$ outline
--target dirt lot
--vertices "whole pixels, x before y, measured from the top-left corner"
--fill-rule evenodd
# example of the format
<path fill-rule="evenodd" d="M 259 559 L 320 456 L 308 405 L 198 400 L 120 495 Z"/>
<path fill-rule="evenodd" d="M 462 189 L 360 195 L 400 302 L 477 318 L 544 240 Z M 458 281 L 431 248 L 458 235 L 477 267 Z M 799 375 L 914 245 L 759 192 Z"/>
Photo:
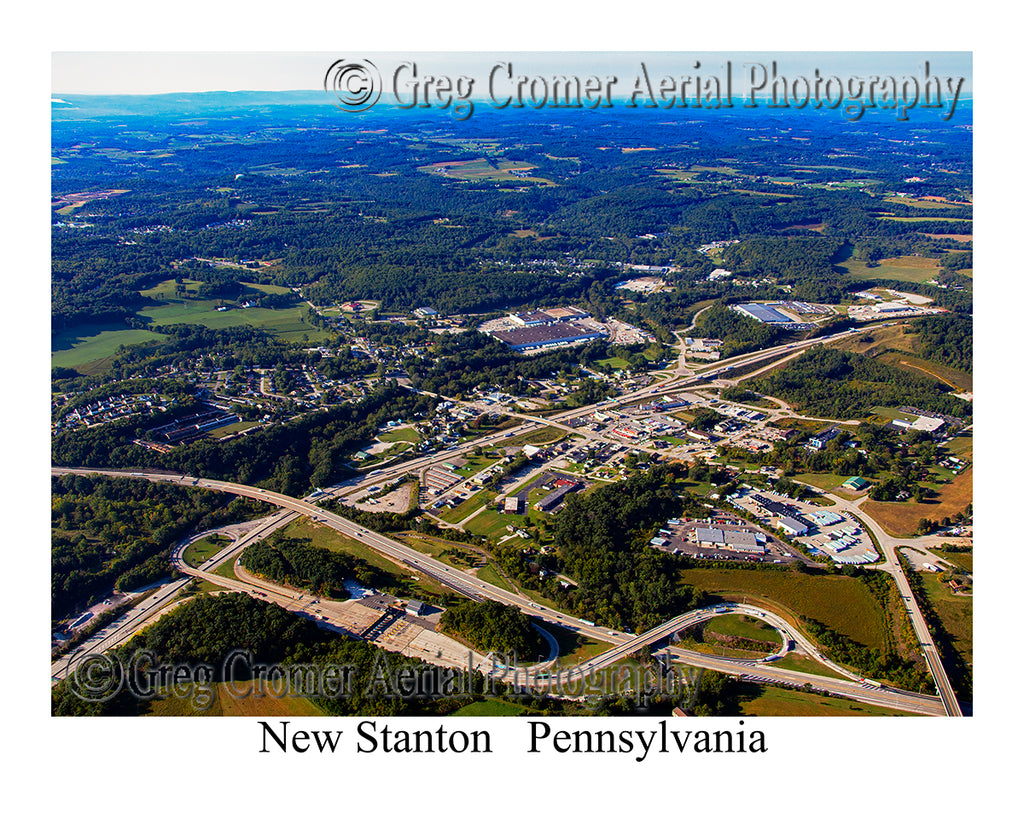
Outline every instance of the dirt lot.
<path fill-rule="evenodd" d="M 906 502 L 894 503 L 888 502 L 866 501 L 862 506 L 863 511 L 879 523 L 887 533 L 897 537 L 907 537 L 915 535 L 919 521 L 923 518 L 937 520 L 963 511 L 967 504 L 972 503 L 973 497 L 973 467 L 968 467 L 949 484 L 943 487 L 937 498 L 928 503 Z"/>

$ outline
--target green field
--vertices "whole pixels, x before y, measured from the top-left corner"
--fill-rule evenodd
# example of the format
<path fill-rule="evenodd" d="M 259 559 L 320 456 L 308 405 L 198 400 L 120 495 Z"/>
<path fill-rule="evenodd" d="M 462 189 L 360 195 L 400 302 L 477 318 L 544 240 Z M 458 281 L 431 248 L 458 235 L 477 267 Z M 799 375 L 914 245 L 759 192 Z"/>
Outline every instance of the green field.
<path fill-rule="evenodd" d="M 953 455 L 962 459 L 971 459 L 973 450 L 973 434 L 970 431 L 961 433 L 943 445 Z"/>
<path fill-rule="evenodd" d="M 705 632 L 713 632 L 721 635 L 739 637 L 766 642 L 779 642 L 781 638 L 777 630 L 762 621 L 755 618 L 740 614 L 728 614 L 714 618 L 703 625 Z"/>
<path fill-rule="evenodd" d="M 232 558 L 214 569 L 212 573 L 218 576 L 233 580 L 238 580 L 237 576 L 234 571 L 235 558 Z"/>
<path fill-rule="evenodd" d="M 78 368 L 86 374 L 94 374 L 83 369 L 83 365 L 93 364 L 114 355 L 120 346 L 126 346 L 167 338 L 164 334 L 141 329 L 114 329 L 109 326 L 81 325 L 72 330 L 54 334 L 51 340 L 51 366 Z"/>
<path fill-rule="evenodd" d="M 467 462 L 455 470 L 455 473 L 467 478 L 472 476 L 492 465 L 501 459 L 501 455 L 492 450 L 481 452 L 481 455 L 471 454 L 463 458 Z"/>
<path fill-rule="evenodd" d="M 525 516 L 521 515 L 505 514 L 493 509 L 488 509 L 478 514 L 465 524 L 466 531 L 486 537 L 492 540 L 496 540 L 510 533 L 505 528 L 510 524 L 521 528 L 527 520 Z"/>
<path fill-rule="evenodd" d="M 679 581 L 729 599 L 758 599 L 774 603 L 792 616 L 801 615 L 814 619 L 870 648 L 883 649 L 888 641 L 884 616 L 867 587 L 854 578 L 843 576 L 823 576 L 800 574 L 788 571 L 773 571 L 737 568 L 733 569 L 685 569 L 679 573 Z"/>
<path fill-rule="evenodd" d="M 903 712 L 836 697 L 827 697 L 820 694 L 774 687 L 743 683 L 739 685 L 740 695 L 740 715 L 749 716 L 910 716 Z"/>
<path fill-rule="evenodd" d="M 450 716 L 484 717 L 501 716 L 517 716 L 526 710 L 523 706 L 493 699 L 488 699 L 483 701 L 469 704 L 453 712 Z"/>
<path fill-rule="evenodd" d="M 501 442 L 501 446 L 505 447 L 518 446 L 524 446 L 528 444 L 541 445 L 554 442 L 561 438 L 566 434 L 563 430 L 553 427 L 544 427 L 544 428 L 525 433 L 506 439 Z"/>
<path fill-rule="evenodd" d="M 910 223 L 921 222 L 971 222 L 972 218 L 963 219 L 948 217 L 900 217 L 884 215 L 877 217 L 884 220 Z"/>
<path fill-rule="evenodd" d="M 629 366 L 629 361 L 616 356 L 606 358 L 595 361 L 596 364 L 601 365 L 606 365 L 610 367 L 614 370 L 627 369 Z"/>
<path fill-rule="evenodd" d="M 227 591 L 223 586 L 219 586 L 207 580 L 194 579 L 192 584 L 188 589 L 191 594 L 198 595 Z"/>
<path fill-rule="evenodd" d="M 840 679 L 849 679 L 804 654 L 789 653 L 781 658 L 768 664 L 769 666 L 778 668 Z"/>
<path fill-rule="evenodd" d="M 945 559 L 969 573 L 973 573 L 973 552 L 953 552 L 941 549 L 933 549 L 930 550 L 936 555 Z"/>
<path fill-rule="evenodd" d="M 217 439 L 222 438 L 249 429 L 259 426 L 259 423 L 254 421 L 242 421 L 215 429 L 207 433 L 210 438 Z"/>
<path fill-rule="evenodd" d="M 929 572 L 920 572 L 919 576 L 929 603 L 939 618 L 945 631 L 951 638 L 954 650 L 964 659 L 968 666 L 973 666 L 973 596 L 954 595 L 949 586 L 942 582 L 940 574 Z"/>
<path fill-rule="evenodd" d="M 230 538 L 220 535 L 214 535 L 201 539 L 189 545 L 183 553 L 182 558 L 186 564 L 195 568 L 220 551 L 230 542 Z"/>
<path fill-rule="evenodd" d="M 799 481 L 829 492 L 833 491 L 848 479 L 848 477 L 834 474 L 835 473 L 801 473 L 793 476 L 796 481 Z"/>
<path fill-rule="evenodd" d="M 251 685 L 238 681 L 230 684 L 218 683 L 211 687 L 212 701 L 207 708 L 198 707 L 205 703 L 200 695 L 203 691 L 196 691 L 194 696 L 158 698 L 149 702 L 144 713 L 148 716 L 237 716 L 262 717 L 323 716 L 324 712 L 309 699 L 295 696 L 277 696 L 268 691 L 252 694 Z"/>
<path fill-rule="evenodd" d="M 914 282 L 924 282 L 934 278 L 939 272 L 938 260 L 915 256 L 902 256 L 881 260 L 875 267 L 869 267 L 866 262 L 851 259 L 835 265 L 837 269 L 858 280 L 877 279 L 887 279 Z"/>
<path fill-rule="evenodd" d="M 902 420 L 910 422 L 916 420 L 916 416 L 901 412 L 895 408 L 875 406 L 871 408 L 874 414 L 889 420 Z"/>
<path fill-rule="evenodd" d="M 466 545 L 433 537 L 411 532 L 400 533 L 398 539 L 412 548 L 424 553 L 453 567 L 464 570 L 480 562 L 483 558 L 479 552 L 469 549 Z"/>
<path fill-rule="evenodd" d="M 474 160 L 436 163 L 432 165 L 422 166 L 418 170 L 433 175 L 463 180 L 482 182 L 517 182 L 528 184 L 555 185 L 552 181 L 542 177 L 512 175 L 513 170 L 526 171 L 532 170 L 537 167 L 525 161 L 489 160 L 481 158 Z"/>
<path fill-rule="evenodd" d="M 896 204 L 900 204 L 923 209 L 939 209 L 969 206 L 963 203 L 958 203 L 942 202 L 925 199 L 919 199 L 907 197 L 888 197 L 883 201 Z"/>
<path fill-rule="evenodd" d="M 165 304 L 144 308 L 136 313 L 139 317 L 149 321 L 153 327 L 180 323 L 197 324 L 212 329 L 246 326 L 262 329 L 287 341 L 299 341 L 306 337 L 313 343 L 330 338 L 330 334 L 305 321 L 307 305 L 299 305 L 277 310 L 254 307 L 246 309 L 234 308 L 221 312 L 216 309 L 221 303 L 215 300 L 190 300 L 168 300 Z"/>
<path fill-rule="evenodd" d="M 433 581 L 422 577 L 417 581 L 412 581 L 413 573 L 387 559 L 357 539 L 350 538 L 323 524 L 314 523 L 306 518 L 300 518 L 280 530 L 285 537 L 308 538 L 311 546 L 351 555 L 364 561 L 394 579 L 397 586 L 428 595 L 434 595 L 442 593 L 441 587 Z"/>
<path fill-rule="evenodd" d="M 449 523 L 456 523 L 464 519 L 477 510 L 494 500 L 497 494 L 490 490 L 482 490 L 477 492 L 455 507 L 450 509 L 446 509 L 441 512 L 439 517 Z"/>
<path fill-rule="evenodd" d="M 384 442 L 402 442 L 419 443 L 421 437 L 415 429 L 406 427 L 408 428 L 395 429 L 389 430 L 378 435 L 377 440 Z"/>
<path fill-rule="evenodd" d="M 510 592 L 515 591 L 507 580 L 494 568 L 493 564 L 489 563 L 487 565 L 477 570 L 476 574 L 477 578 L 483 582 L 491 584 Z"/>
<path fill-rule="evenodd" d="M 559 643 L 559 652 L 558 667 L 564 669 L 577 665 L 610 650 L 613 646 L 607 643 L 590 638 L 551 624 L 545 623 L 544 628 L 552 634 Z"/>
<path fill-rule="evenodd" d="M 51 365 L 76 368 L 93 375 L 104 359 L 114 355 L 118 347 L 167 338 L 157 331 L 160 326 L 181 323 L 197 324 L 213 329 L 243 326 L 260 328 L 288 342 L 308 340 L 317 343 L 330 338 L 330 334 L 305 321 L 308 307 L 304 304 L 277 310 L 254 307 L 246 309 L 234 308 L 219 313 L 216 308 L 223 302 L 216 300 L 187 299 L 174 295 L 175 281 L 169 279 L 152 288 L 139 292 L 143 295 L 164 303 L 145 307 L 135 314 L 149 323 L 153 330 L 125 328 L 121 325 L 82 325 L 71 331 L 54 334 L 51 341 Z M 271 285 L 247 285 L 256 290 L 271 293 L 289 293 L 287 288 Z M 186 292 L 196 292 L 199 283 L 186 281 Z"/>

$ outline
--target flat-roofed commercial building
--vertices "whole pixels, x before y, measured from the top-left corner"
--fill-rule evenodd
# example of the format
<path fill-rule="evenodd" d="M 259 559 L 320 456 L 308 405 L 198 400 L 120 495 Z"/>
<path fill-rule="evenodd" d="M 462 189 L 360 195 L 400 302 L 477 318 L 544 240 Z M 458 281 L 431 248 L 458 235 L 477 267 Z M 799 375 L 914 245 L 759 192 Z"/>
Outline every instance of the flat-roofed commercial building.
<path fill-rule="evenodd" d="M 720 530 L 722 529 L 698 527 L 694 531 L 698 546 L 705 546 L 723 548 L 741 552 L 763 554 L 766 550 L 765 545 L 758 542 L 755 532 Z"/>
<path fill-rule="evenodd" d="M 793 319 L 787 316 L 771 306 L 765 304 L 751 303 L 735 305 L 736 310 L 762 323 L 792 323 Z"/>
<path fill-rule="evenodd" d="M 796 519 L 789 517 L 782 517 L 779 521 L 778 527 L 791 536 L 800 536 L 805 534 L 809 531 L 807 525 Z"/>
<path fill-rule="evenodd" d="M 491 336 L 505 343 L 515 351 L 521 351 L 549 346 L 594 340 L 606 337 L 606 332 L 584 326 L 574 322 L 562 322 L 553 324 L 541 324 L 504 331 L 494 331 Z"/>

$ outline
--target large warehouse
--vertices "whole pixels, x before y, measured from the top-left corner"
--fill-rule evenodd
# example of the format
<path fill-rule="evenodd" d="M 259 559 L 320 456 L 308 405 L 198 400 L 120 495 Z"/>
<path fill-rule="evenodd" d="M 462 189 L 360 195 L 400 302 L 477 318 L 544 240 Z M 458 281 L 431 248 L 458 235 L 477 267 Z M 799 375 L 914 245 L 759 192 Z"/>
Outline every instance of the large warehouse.
<path fill-rule="evenodd" d="M 548 346 L 593 340 L 605 337 L 605 331 L 589 328 L 575 322 L 560 322 L 549 324 L 542 324 L 504 331 L 496 331 L 492 333 L 493 337 L 509 345 L 512 350 L 519 352 Z"/>
<path fill-rule="evenodd" d="M 782 313 L 774 307 L 767 304 L 749 303 L 735 305 L 734 309 L 762 323 L 771 323 L 786 324 L 793 323 L 794 319 Z"/>

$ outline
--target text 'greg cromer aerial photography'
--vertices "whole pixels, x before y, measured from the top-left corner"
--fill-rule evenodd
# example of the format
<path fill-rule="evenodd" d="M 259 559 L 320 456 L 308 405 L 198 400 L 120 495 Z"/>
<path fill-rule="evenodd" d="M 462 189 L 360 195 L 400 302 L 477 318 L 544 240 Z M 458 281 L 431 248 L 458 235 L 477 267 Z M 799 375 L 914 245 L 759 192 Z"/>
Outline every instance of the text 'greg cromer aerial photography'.
<path fill-rule="evenodd" d="M 967 53 L 465 53 L 286 55 L 301 91 L 225 90 L 211 70 L 207 90 L 157 94 L 68 94 L 56 70 L 52 103 L 51 706 L 52 715 L 241 715 L 262 719 L 259 752 L 295 748 L 293 717 L 366 716 L 345 738 L 362 750 L 487 752 L 487 733 L 458 730 L 457 715 L 529 718 L 531 750 L 552 754 L 602 741 L 638 757 L 688 742 L 706 750 L 756 751 L 765 738 L 747 718 L 762 716 L 962 716 L 972 714 L 973 202 L 971 54 Z M 646 734 L 555 732 L 549 717 L 656 716 Z M 447 718 L 436 731 L 398 732 L 383 720 L 407 715 Z M 723 732 L 681 733 L 676 716 L 730 717 Z M 147 54 L 124 54 L 124 77 L 146 71 Z M 91 55 L 54 54 L 56 69 Z M 249 55 L 256 85 L 263 56 Z"/>

